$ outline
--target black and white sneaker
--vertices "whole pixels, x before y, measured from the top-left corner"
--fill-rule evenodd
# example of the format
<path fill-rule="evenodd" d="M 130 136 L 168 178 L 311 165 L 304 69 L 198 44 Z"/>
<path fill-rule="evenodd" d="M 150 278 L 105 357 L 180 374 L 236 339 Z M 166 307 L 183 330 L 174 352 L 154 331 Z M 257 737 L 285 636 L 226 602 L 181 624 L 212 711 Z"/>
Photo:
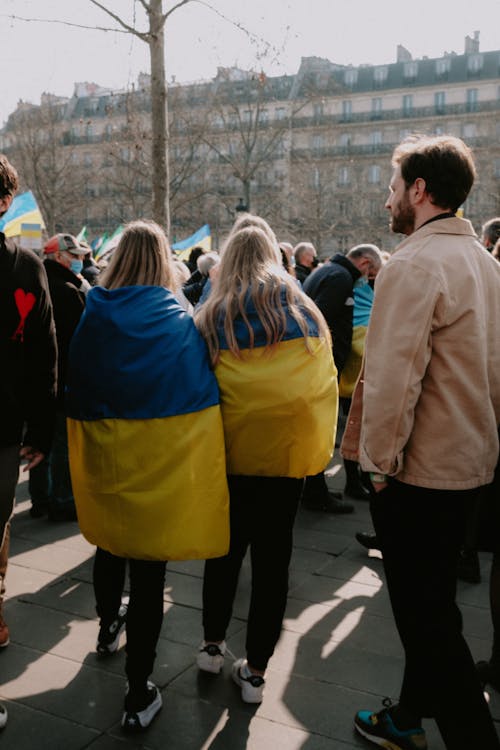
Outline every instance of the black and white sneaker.
<path fill-rule="evenodd" d="M 142 731 L 148 728 L 155 717 L 162 708 L 162 698 L 159 689 L 150 681 L 147 682 L 147 703 L 143 708 L 137 709 L 133 706 L 130 694 L 127 694 L 125 700 L 125 710 L 122 719 L 121 724 L 123 731 L 133 733 Z"/>
<path fill-rule="evenodd" d="M 203 671 L 215 674 L 219 674 L 223 667 L 225 654 L 227 649 L 225 641 L 219 644 L 211 643 L 206 643 L 204 640 L 197 655 L 197 664 L 199 669 Z"/>
<path fill-rule="evenodd" d="M 265 679 L 261 676 L 251 673 L 247 665 L 246 659 L 240 658 L 232 665 L 232 674 L 233 680 L 241 689 L 241 696 L 243 701 L 247 703 L 261 703 L 263 699 L 263 695 L 265 686 Z"/>
<path fill-rule="evenodd" d="M 101 625 L 99 632 L 96 648 L 98 656 L 105 657 L 117 651 L 119 643 L 120 635 L 125 627 L 128 605 L 126 602 L 122 602 L 118 612 L 118 616 L 109 626 Z"/>

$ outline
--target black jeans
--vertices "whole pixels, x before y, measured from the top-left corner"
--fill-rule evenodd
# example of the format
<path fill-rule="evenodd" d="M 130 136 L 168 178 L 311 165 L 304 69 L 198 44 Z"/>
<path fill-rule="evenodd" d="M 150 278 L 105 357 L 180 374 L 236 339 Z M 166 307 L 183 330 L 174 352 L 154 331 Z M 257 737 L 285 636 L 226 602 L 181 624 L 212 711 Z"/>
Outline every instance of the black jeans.
<path fill-rule="evenodd" d="M 207 641 L 223 641 L 231 616 L 241 565 L 248 547 L 250 546 L 252 575 L 251 596 L 247 626 L 246 649 L 248 662 L 255 669 L 264 671 L 279 639 L 288 593 L 288 572 L 293 540 L 293 527 L 303 483 L 301 479 L 237 476 L 228 476 L 230 495 L 230 525 L 231 537 L 229 554 L 224 557 L 206 561 L 203 588 L 203 616 L 204 636 Z"/>
<path fill-rule="evenodd" d="M 130 593 L 126 624 L 127 644 L 126 672 L 131 692 L 144 692 L 147 680 L 153 670 L 157 643 L 163 619 L 163 597 L 166 562 L 127 559 L 115 556 L 97 547 L 94 563 L 93 578 L 97 612 L 103 625 L 108 626 L 117 616 L 124 587 L 127 562 L 129 563 Z"/>
<path fill-rule="evenodd" d="M 434 717 L 448 750 L 499 749 L 500 745 L 482 690 L 471 654 L 462 633 L 462 615 L 456 603 L 456 579 L 458 555 L 463 544 L 467 513 L 477 497 L 479 490 L 451 491 L 422 488 L 391 480 L 387 488 L 371 497 L 371 511 L 375 529 L 382 549 L 384 566 L 393 613 L 405 652 L 405 668 L 400 697 L 400 706 L 414 717 Z"/>

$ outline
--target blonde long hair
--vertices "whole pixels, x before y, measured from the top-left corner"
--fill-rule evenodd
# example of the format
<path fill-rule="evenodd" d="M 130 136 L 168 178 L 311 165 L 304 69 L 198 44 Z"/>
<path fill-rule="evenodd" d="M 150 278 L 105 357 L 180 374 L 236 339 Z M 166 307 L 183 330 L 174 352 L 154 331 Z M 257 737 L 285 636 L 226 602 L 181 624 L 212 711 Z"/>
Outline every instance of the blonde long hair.
<path fill-rule="evenodd" d="M 240 316 L 248 329 L 250 349 L 254 347 L 254 332 L 247 315 L 246 309 L 250 299 L 253 304 L 266 335 L 266 348 L 271 348 L 281 340 L 286 332 L 287 322 L 282 296 L 284 290 L 289 313 L 297 323 L 303 335 L 306 349 L 311 352 L 308 342 L 308 317 L 317 324 L 320 335 L 330 341 L 330 334 L 323 317 L 313 301 L 305 295 L 296 282 L 282 267 L 279 249 L 271 229 L 267 232 L 254 224 L 232 232 L 223 250 L 218 274 L 208 299 L 195 314 L 195 323 L 207 342 L 212 363 L 217 364 L 220 348 L 218 328 L 222 322 L 227 345 L 232 354 L 240 358 L 241 354 L 234 327 L 235 319 Z"/>
<path fill-rule="evenodd" d="M 160 225 L 153 221 L 143 220 L 137 220 L 126 225 L 117 247 L 108 266 L 99 277 L 99 285 L 111 289 L 127 286 L 143 285 L 162 286 L 174 292 L 178 284 L 170 248 L 166 235 Z"/>

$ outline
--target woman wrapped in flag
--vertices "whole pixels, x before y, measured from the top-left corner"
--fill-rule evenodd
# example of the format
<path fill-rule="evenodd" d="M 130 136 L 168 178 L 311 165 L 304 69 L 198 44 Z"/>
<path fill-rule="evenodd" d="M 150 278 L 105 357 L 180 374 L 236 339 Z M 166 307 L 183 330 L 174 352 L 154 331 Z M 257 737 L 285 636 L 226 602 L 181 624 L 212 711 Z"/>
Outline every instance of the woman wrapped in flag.
<path fill-rule="evenodd" d="M 225 635 L 230 620 L 241 565 L 248 547 L 251 553 L 252 587 L 246 638 L 246 658 L 234 661 L 232 674 L 245 702 L 259 703 L 263 696 L 265 671 L 280 635 L 288 592 L 288 569 L 291 555 L 293 526 L 305 475 L 317 473 L 327 464 L 333 452 L 337 407 L 337 382 L 329 332 L 321 313 L 282 266 L 278 243 L 270 227 L 265 231 L 258 225 L 232 231 L 223 252 L 218 274 L 208 299 L 195 315 L 195 322 L 207 342 L 220 389 L 230 498 L 230 549 L 226 556 L 205 562 L 203 593 L 203 618 L 204 638 L 196 660 L 201 670 L 217 673 L 222 669 L 226 650 Z"/>
<path fill-rule="evenodd" d="M 206 344 L 174 296 L 176 278 L 168 242 L 163 230 L 153 222 L 135 221 L 126 227 L 111 261 L 99 280 L 101 285 L 90 290 L 86 310 L 72 340 L 69 362 L 67 408 L 71 474 L 80 527 L 85 537 L 97 547 L 94 566 L 94 587 L 100 624 L 97 652 L 104 656 L 117 650 L 121 630 L 126 626 L 127 644 L 126 672 L 128 681 L 122 727 L 132 732 L 146 728 L 161 708 L 161 694 L 148 679 L 153 669 L 156 646 L 162 622 L 165 560 L 206 558 L 226 554 L 229 544 L 229 518 L 223 432 L 217 383 L 210 366 Z M 121 601 L 128 561 L 130 584 L 129 610 Z"/>

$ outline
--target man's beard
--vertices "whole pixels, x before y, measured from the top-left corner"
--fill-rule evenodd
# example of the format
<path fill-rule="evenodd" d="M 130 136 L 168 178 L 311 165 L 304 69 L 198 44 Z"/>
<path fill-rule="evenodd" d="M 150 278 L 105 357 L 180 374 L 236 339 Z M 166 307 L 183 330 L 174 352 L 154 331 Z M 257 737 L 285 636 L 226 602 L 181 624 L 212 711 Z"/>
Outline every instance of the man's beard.
<path fill-rule="evenodd" d="M 408 199 L 407 193 L 406 192 L 401 200 L 395 208 L 396 210 L 392 214 L 390 225 L 391 229 L 394 233 L 400 233 L 406 235 L 410 235 L 414 231 L 415 223 L 415 211 Z"/>

